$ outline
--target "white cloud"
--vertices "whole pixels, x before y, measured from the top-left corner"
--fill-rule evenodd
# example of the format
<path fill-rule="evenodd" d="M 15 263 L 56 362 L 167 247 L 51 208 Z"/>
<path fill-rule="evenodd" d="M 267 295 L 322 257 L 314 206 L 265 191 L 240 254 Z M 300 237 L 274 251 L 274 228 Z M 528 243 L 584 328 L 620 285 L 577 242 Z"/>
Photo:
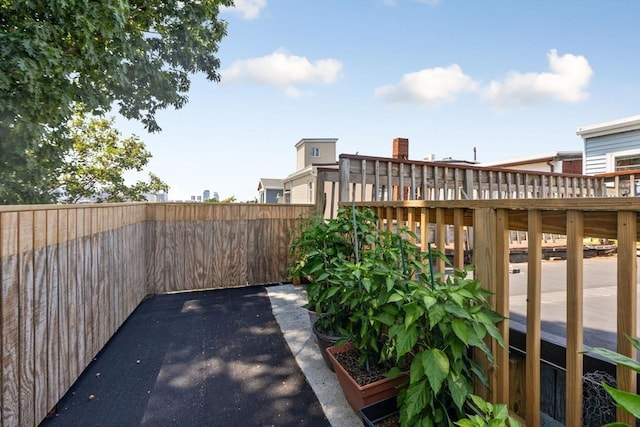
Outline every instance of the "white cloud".
<path fill-rule="evenodd" d="M 266 7 L 266 0 L 234 0 L 234 7 L 221 7 L 221 12 L 228 12 L 235 13 L 241 15 L 243 19 L 252 20 L 258 18 L 263 9 Z"/>
<path fill-rule="evenodd" d="M 312 63 L 305 57 L 293 55 L 282 48 L 269 55 L 250 59 L 235 61 L 225 70 L 221 71 L 223 83 L 244 82 L 250 82 L 272 86 L 285 87 L 288 96 L 298 97 L 309 94 L 298 90 L 294 85 L 307 84 L 332 84 L 336 82 L 342 68 L 341 62 L 332 58 L 318 60 Z"/>
<path fill-rule="evenodd" d="M 512 72 L 504 79 L 500 81 L 493 80 L 484 91 L 484 98 L 497 106 L 502 108 L 515 105 L 529 105 L 551 99 L 566 102 L 576 103 L 587 99 L 589 95 L 586 89 L 593 74 L 593 71 L 585 57 L 568 54 L 559 57 L 555 48 L 547 54 L 550 72 L 536 73 L 524 73 Z"/>
<path fill-rule="evenodd" d="M 434 105 L 455 100 L 461 92 L 477 90 L 478 84 L 472 79 L 463 73 L 460 65 L 454 64 L 445 68 L 441 67 L 426 69 L 413 73 L 405 74 L 400 82 L 396 85 L 381 86 L 375 89 L 375 96 L 391 103 L 416 103 L 428 105 Z"/>

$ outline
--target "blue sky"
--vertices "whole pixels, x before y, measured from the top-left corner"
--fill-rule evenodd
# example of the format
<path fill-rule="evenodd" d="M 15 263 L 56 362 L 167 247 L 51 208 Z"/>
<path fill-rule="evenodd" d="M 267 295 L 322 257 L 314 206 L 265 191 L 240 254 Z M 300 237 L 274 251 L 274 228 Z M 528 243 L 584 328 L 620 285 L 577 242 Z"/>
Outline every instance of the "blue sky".
<path fill-rule="evenodd" d="M 166 110 L 157 115 L 162 132 L 148 135 L 139 123 L 117 121 L 123 135 L 138 134 L 153 154 L 148 170 L 157 174 L 170 185 L 170 199 L 182 200 L 208 189 L 223 198 L 234 196 L 241 202 L 256 198 L 259 178 L 283 178 L 295 171 L 295 144 L 302 138 L 338 138 L 337 152 L 390 157 L 393 137 L 410 138 L 410 159 L 419 160 L 428 155 L 472 160 L 475 146 L 478 161 L 495 161 L 558 151 L 582 151 L 583 145 L 575 130 L 582 126 L 640 114 L 640 0 L 580 1 L 576 0 L 500 1 L 460 0 L 236 0 L 236 7 L 222 11 L 220 17 L 228 22 L 228 34 L 220 45 L 222 83 L 216 84 L 194 75 L 188 105 L 180 110 Z"/>

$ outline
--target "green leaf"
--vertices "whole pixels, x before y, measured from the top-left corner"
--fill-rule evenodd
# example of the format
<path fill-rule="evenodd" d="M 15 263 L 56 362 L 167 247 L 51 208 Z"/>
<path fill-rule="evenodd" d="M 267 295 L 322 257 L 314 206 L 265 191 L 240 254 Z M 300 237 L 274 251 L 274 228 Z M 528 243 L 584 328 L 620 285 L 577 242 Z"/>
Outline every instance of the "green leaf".
<path fill-rule="evenodd" d="M 432 390 L 436 394 L 439 392 L 443 382 L 449 373 L 449 359 L 443 351 L 439 349 L 427 349 L 420 355 L 425 372 Z"/>
<path fill-rule="evenodd" d="M 471 399 L 474 405 L 483 413 L 487 413 L 491 412 L 493 408 L 492 407 L 491 403 L 484 400 L 481 396 L 474 394 L 470 394 L 469 396 Z"/>
<path fill-rule="evenodd" d="M 429 309 L 434 305 L 437 303 L 437 299 L 434 297 L 429 295 L 425 295 L 423 298 L 423 302 L 425 309 Z"/>
<path fill-rule="evenodd" d="M 631 369 L 637 372 L 640 372 L 640 362 L 623 355 L 611 350 L 604 348 L 594 348 L 585 352 L 588 353 L 599 355 L 619 365 L 621 365 Z"/>
<path fill-rule="evenodd" d="M 452 327 L 455 334 L 466 346 L 469 342 L 469 333 L 468 328 L 464 321 L 460 319 L 454 319 L 452 323 Z"/>
<path fill-rule="evenodd" d="M 422 381 L 421 382 L 410 384 L 407 390 L 405 399 L 401 408 L 403 411 L 406 418 L 410 420 L 420 413 L 427 404 L 429 395 L 427 392 L 426 382 Z"/>
<path fill-rule="evenodd" d="M 425 370 L 420 357 L 414 357 L 411 363 L 410 368 L 410 384 L 418 383 L 418 382 L 424 379 Z"/>
<path fill-rule="evenodd" d="M 448 304 L 445 304 L 445 311 L 455 316 L 460 318 L 471 319 L 471 315 L 470 314 L 466 309 L 450 303 L 446 303 Z"/>
<path fill-rule="evenodd" d="M 603 382 L 603 386 L 611 396 L 616 403 L 617 403 L 636 418 L 640 418 L 640 397 L 639 395 L 623 391 L 616 389 L 610 386 Z"/>
<path fill-rule="evenodd" d="M 418 332 L 417 328 L 413 327 L 407 328 L 399 328 L 399 331 L 397 333 L 397 345 L 396 354 L 398 358 L 399 358 L 410 352 L 416 344 L 418 339 Z"/>
<path fill-rule="evenodd" d="M 462 411 L 464 405 L 469 395 L 469 389 L 467 385 L 466 381 L 458 376 L 450 376 L 447 380 L 447 386 L 454 402 L 459 411 Z"/>
<path fill-rule="evenodd" d="M 471 420 L 467 419 L 461 419 L 463 420 L 456 421 L 454 424 L 461 427 L 478 427 L 478 425 L 473 423 Z"/>
<path fill-rule="evenodd" d="M 398 293 L 394 293 L 392 294 L 391 294 L 387 301 L 387 302 L 391 303 L 401 301 L 403 300 L 403 296 Z"/>
<path fill-rule="evenodd" d="M 443 306 L 439 304 L 437 305 L 432 306 L 428 313 L 430 325 L 430 329 L 432 329 L 444 318 L 445 314 L 446 314 Z"/>

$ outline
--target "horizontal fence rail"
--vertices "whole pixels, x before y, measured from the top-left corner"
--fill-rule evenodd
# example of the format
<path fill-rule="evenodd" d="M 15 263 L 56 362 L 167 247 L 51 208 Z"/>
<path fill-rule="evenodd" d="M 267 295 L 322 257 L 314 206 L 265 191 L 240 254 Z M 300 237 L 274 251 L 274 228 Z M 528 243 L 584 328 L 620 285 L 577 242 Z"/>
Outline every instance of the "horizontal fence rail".
<path fill-rule="evenodd" d="M 391 230 L 397 227 L 406 227 L 417 235 L 422 249 L 426 251 L 429 239 L 428 230 L 435 226 L 435 246 L 444 249 L 446 228 L 453 227 L 453 265 L 458 268 L 464 267 L 465 235 L 471 227 L 474 244 L 473 254 L 474 274 L 494 295 L 492 302 L 496 311 L 506 317 L 498 326 L 507 344 L 505 349 L 492 342 L 491 347 L 495 357 L 495 369 L 488 367 L 491 393 L 486 393 L 492 400 L 510 405 L 510 400 L 517 390 L 510 390 L 509 327 L 509 242 L 511 230 L 524 231 L 528 234 L 528 262 L 526 328 L 526 405 L 524 413 L 526 425 L 536 427 L 541 425 L 541 370 L 541 289 L 542 233 L 553 233 L 567 235 L 566 390 L 566 426 L 582 426 L 583 326 L 583 239 L 587 236 L 615 239 L 617 243 L 617 352 L 637 359 L 637 351 L 624 336 L 637 337 L 637 272 L 636 249 L 640 236 L 640 199 L 615 198 L 512 200 L 364 202 L 356 203 L 357 208 L 374 208 L 380 219 L 380 226 Z M 617 387 L 635 393 L 637 389 L 636 373 L 624 367 L 617 367 Z M 619 409 L 618 419 L 631 425 L 636 425 L 633 416 Z M 445 272 L 444 261 L 439 261 L 437 268 Z"/>
<path fill-rule="evenodd" d="M 164 292 L 287 281 L 288 247 L 291 230 L 314 208 L 310 205 L 212 204 L 137 204 L 52 205 L 0 207 L 0 277 L 2 284 L 0 299 L 0 325 L 2 333 L 0 344 L 1 426 L 37 426 L 146 295 Z"/>

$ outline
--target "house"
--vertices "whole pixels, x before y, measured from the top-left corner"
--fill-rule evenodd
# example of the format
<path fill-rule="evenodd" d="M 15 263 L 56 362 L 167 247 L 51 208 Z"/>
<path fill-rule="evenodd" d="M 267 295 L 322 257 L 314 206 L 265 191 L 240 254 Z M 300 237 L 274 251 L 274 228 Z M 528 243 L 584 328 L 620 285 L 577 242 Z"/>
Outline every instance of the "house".
<path fill-rule="evenodd" d="M 576 133 L 584 140 L 584 157 L 583 174 L 588 175 L 594 175 L 604 177 L 609 195 L 630 195 L 640 196 L 640 178 L 640 165 L 640 115 L 580 127 Z"/>
<path fill-rule="evenodd" d="M 640 115 L 581 127 L 575 132 L 584 140 L 584 174 L 591 175 L 629 170 L 640 169 Z"/>
<path fill-rule="evenodd" d="M 284 202 L 293 204 L 300 203 L 315 203 L 317 168 L 325 168 L 338 169 L 338 164 L 336 160 L 336 148 L 337 138 L 303 138 L 295 145 L 296 151 L 296 171 L 292 173 L 283 180 L 284 196 Z"/>
<path fill-rule="evenodd" d="M 259 194 L 258 203 L 282 203 L 283 187 L 283 179 L 260 178 L 257 190 Z"/>

